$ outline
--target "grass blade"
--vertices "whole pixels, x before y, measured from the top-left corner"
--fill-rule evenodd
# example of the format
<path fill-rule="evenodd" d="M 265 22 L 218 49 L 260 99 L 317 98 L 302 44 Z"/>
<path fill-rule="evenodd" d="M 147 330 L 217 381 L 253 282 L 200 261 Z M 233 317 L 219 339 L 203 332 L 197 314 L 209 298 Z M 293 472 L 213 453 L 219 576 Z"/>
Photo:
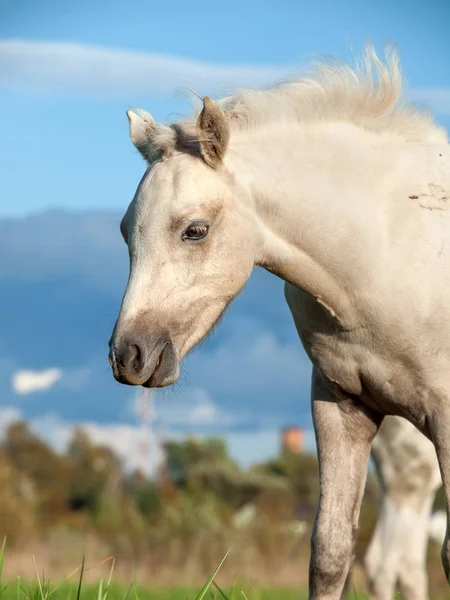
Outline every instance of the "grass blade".
<path fill-rule="evenodd" d="M 40 576 L 39 577 L 39 572 L 37 562 L 35 557 L 33 554 L 33 560 L 35 568 L 38 583 L 39 593 L 40 591 L 41 600 L 45 600 L 43 589 Z"/>
<path fill-rule="evenodd" d="M 52 595 L 63 585 L 78 571 L 81 569 L 81 565 L 77 567 L 70 573 L 50 592 L 50 596 Z M 85 572 L 98 567 L 113 559 L 114 557 L 112 556 L 107 557 L 109 558 L 104 559 L 90 568 L 84 567 L 84 572 Z M 103 585 L 103 580 L 102 578 L 101 582 Z M 100 596 L 98 600 L 101 600 Z"/>
<path fill-rule="evenodd" d="M 103 596 L 103 582 L 104 582 L 103 578 L 102 578 L 99 583 L 99 587 L 98 591 L 97 600 L 102 600 Z"/>
<path fill-rule="evenodd" d="M 130 592 L 133 586 L 133 582 L 131 583 L 130 584 L 124 597 L 123 600 L 127 600 Z"/>
<path fill-rule="evenodd" d="M 6 545 L 6 537 L 4 537 L 3 540 L 0 552 L 0 583 L 1 585 L 2 578 L 3 566 L 5 553 Z"/>
<path fill-rule="evenodd" d="M 236 582 L 232 587 L 231 589 L 231 593 L 230 598 L 229 600 L 236 600 L 238 592 L 238 587 Z"/>
<path fill-rule="evenodd" d="M 21 586 L 21 592 L 25 598 L 27 600 L 31 600 L 30 591 L 29 587 L 27 592 L 27 590 L 22 584 Z M 20 577 L 19 578 L 20 580 Z"/>
<path fill-rule="evenodd" d="M 85 560 L 85 556 L 83 555 L 80 573 L 80 576 L 78 586 L 76 599 L 79 600 L 80 600 L 82 585 L 83 576 L 84 572 Z"/>
<path fill-rule="evenodd" d="M 115 556 L 112 561 L 111 567 L 107 583 L 103 596 L 103 600 L 107 600 L 108 592 L 111 584 L 113 573 L 115 566 Z"/>
<path fill-rule="evenodd" d="M 195 600 L 203 600 L 211 585 L 216 576 L 225 560 L 230 552 L 230 550 L 229 549 L 213 573 L 208 579 L 196 597 Z"/>
<path fill-rule="evenodd" d="M 225 600 L 230 600 L 218 584 L 214 581 L 213 580 L 213 585 L 215 586 L 219 593 L 223 598 Z"/>
<path fill-rule="evenodd" d="M 132 568 L 133 572 L 133 586 L 134 598 L 135 600 L 139 600 L 137 590 L 136 574 L 134 566 L 134 564 Z"/>
<path fill-rule="evenodd" d="M 19 576 L 17 576 L 16 581 L 16 600 L 22 600 L 22 594 L 21 577 Z"/>

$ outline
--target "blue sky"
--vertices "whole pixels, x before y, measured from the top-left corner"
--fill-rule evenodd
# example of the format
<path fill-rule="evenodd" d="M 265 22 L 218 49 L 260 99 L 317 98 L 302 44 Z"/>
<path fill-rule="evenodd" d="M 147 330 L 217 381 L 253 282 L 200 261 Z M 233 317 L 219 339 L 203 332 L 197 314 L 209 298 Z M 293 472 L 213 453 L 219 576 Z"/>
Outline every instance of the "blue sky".
<path fill-rule="evenodd" d="M 196 86 L 199 92 L 214 94 L 229 85 L 250 83 L 256 85 L 293 73 L 308 56 L 319 53 L 332 54 L 344 59 L 349 59 L 351 47 L 359 48 L 371 37 L 379 50 L 388 40 L 398 44 L 410 88 L 430 106 L 439 108 L 441 122 L 448 125 L 450 100 L 449 38 L 450 4 L 444 1 L 368 0 L 337 2 L 331 0 L 280 2 L 230 1 L 223 3 L 173 1 L 168 3 L 154 3 L 132 0 L 125 5 L 117 0 L 84 0 L 77 2 L 45 0 L 2 1 L 0 5 L 0 127 L 3 143 L 0 148 L 0 214 L 22 214 L 48 207 L 124 209 L 144 168 L 128 140 L 125 110 L 128 105 L 143 106 L 162 121 L 172 114 L 190 112 L 190 102 L 178 93 L 184 86 Z M 173 58 L 171 69 L 163 60 Z"/>
<path fill-rule="evenodd" d="M 129 141 L 125 111 L 130 105 L 141 106 L 162 121 L 190 111 L 190 101 L 179 92 L 187 86 L 214 96 L 233 84 L 258 86 L 296 73 L 309 56 L 329 53 L 347 61 L 370 37 L 380 52 L 386 42 L 395 42 L 400 50 L 410 96 L 433 110 L 441 124 L 450 127 L 450 2 L 420 0 L 284 1 L 170 2 L 82 0 L 76 2 L 41 0 L 0 0 L 0 295 L 9 302 L 0 339 L 0 426 L 18 416 L 29 416 L 38 431 L 57 442 L 65 439 L 74 421 L 89 423 L 98 440 L 115 439 L 122 454 L 128 454 L 136 437 L 134 395 L 111 380 L 104 347 L 126 278 L 126 254 L 113 218 L 97 213 L 94 227 L 82 216 L 72 223 L 80 232 L 70 232 L 71 220 L 57 212 L 29 217 L 50 208 L 124 212 L 144 171 L 144 164 Z M 308 400 L 309 364 L 301 350 L 276 278 L 258 273 L 213 338 L 186 363 L 186 382 L 181 395 L 161 406 L 161 413 L 173 436 L 188 431 L 211 431 L 211 425 L 226 433 L 235 456 L 245 456 L 246 463 L 276 452 L 279 427 L 293 420 L 310 428 Z M 51 391 L 23 392 L 33 378 L 26 369 L 48 369 L 42 382 L 57 377 Z M 92 352 L 82 354 L 87 343 Z"/>

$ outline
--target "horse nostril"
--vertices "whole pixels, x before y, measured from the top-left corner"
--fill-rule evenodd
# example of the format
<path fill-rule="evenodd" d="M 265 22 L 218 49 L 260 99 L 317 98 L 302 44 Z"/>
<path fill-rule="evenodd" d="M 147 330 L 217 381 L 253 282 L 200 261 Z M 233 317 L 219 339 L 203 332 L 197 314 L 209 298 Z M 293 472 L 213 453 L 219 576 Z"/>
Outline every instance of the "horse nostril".
<path fill-rule="evenodd" d="M 130 347 L 130 357 L 128 363 L 133 369 L 136 373 L 140 373 L 143 369 L 144 366 L 142 358 L 142 353 L 140 347 L 133 343 Z"/>
<path fill-rule="evenodd" d="M 113 364 L 117 364 L 118 370 L 127 373 L 139 375 L 144 370 L 146 363 L 145 345 L 140 343 L 140 340 L 135 339 L 122 339 L 110 354 Z"/>

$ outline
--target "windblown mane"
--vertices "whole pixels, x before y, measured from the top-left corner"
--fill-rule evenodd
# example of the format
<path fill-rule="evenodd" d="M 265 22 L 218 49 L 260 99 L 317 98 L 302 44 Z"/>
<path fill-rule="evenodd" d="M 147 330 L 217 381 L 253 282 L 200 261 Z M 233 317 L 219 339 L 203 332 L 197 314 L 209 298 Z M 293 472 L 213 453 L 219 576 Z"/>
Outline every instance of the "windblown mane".
<path fill-rule="evenodd" d="M 404 99 L 403 80 L 397 52 L 392 48 L 385 51 L 385 62 L 381 61 L 372 46 L 368 45 L 353 68 L 333 57 L 312 63 L 309 69 L 311 75 L 286 81 L 263 90 L 242 89 L 237 93 L 218 101 L 228 118 L 231 134 L 276 124 L 327 122 L 347 122 L 370 131 L 395 134 L 409 142 L 447 142 L 447 133 L 445 129 L 437 125 L 432 116 Z M 197 112 L 192 119 L 156 128 L 146 146 L 144 154 L 149 162 L 163 155 L 170 155 L 174 149 L 191 153 L 198 153 Z M 151 120 L 150 116 L 141 110 L 142 118 Z"/>
<path fill-rule="evenodd" d="M 305 122 L 332 121 L 349 122 L 371 131 L 395 133 L 410 141 L 447 141 L 446 131 L 437 125 L 430 114 L 405 101 L 403 95 L 403 78 L 396 49 L 386 49 L 386 62 L 381 62 L 372 45 L 368 45 L 354 69 L 334 58 L 313 63 L 310 67 L 310 76 L 294 79 L 264 90 L 241 90 L 237 94 L 218 101 L 231 118 L 230 128 L 246 129 L 257 127 L 274 122 Z"/>

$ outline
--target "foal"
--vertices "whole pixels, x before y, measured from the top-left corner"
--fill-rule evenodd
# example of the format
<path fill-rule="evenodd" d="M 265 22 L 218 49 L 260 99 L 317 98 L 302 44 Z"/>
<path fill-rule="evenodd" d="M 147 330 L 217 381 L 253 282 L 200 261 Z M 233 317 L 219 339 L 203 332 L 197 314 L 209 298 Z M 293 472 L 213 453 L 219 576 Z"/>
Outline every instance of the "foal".
<path fill-rule="evenodd" d="M 110 358 L 115 378 L 122 383 L 152 387 L 171 385 L 178 378 L 180 360 L 203 338 L 247 281 L 254 266 L 262 266 L 286 280 L 286 297 L 304 347 L 313 364 L 312 408 L 320 465 L 321 494 L 313 536 L 310 572 L 310 597 L 314 600 L 338 600 L 350 565 L 372 441 L 386 415 L 401 415 L 432 439 L 438 454 L 447 502 L 450 498 L 450 211 L 450 150 L 445 132 L 428 116 L 400 100 L 402 81 L 395 54 L 389 55 L 385 65 L 370 47 L 360 69 L 324 64 L 311 76 L 264 91 L 243 91 L 217 104 L 205 96 L 199 117 L 169 126 L 156 124 L 148 113 L 129 113 L 131 139 L 149 164 L 120 226 L 129 250 L 130 276 L 110 344 Z M 447 535 L 442 556 L 449 577 L 450 546 Z"/>

